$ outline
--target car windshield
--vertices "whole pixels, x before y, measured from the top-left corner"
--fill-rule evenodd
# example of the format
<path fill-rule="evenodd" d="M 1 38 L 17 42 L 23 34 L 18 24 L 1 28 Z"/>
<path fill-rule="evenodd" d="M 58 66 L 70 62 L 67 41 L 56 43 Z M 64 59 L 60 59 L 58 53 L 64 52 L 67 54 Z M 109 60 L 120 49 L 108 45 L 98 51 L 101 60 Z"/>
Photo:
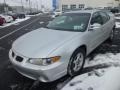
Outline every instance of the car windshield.
<path fill-rule="evenodd" d="M 65 14 L 64 14 L 56 18 L 47 25 L 47 28 L 57 30 L 74 31 L 84 32 L 86 29 L 88 25 L 89 19 L 91 14 L 89 13 L 67 13 Z"/>

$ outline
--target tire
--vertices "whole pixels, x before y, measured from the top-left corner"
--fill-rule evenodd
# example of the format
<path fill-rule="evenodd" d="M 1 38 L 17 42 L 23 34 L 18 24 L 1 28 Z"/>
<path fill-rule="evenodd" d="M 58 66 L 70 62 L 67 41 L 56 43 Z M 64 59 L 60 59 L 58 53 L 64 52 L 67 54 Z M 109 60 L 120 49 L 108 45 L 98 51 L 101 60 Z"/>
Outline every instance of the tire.
<path fill-rule="evenodd" d="M 68 75 L 70 75 L 72 77 L 77 75 L 80 74 L 80 73 L 83 68 L 85 62 L 85 58 L 86 54 L 85 56 L 85 50 L 81 48 L 77 50 L 76 50 L 71 57 L 71 58 L 68 65 Z"/>
<path fill-rule="evenodd" d="M 107 39 L 111 42 L 112 42 L 114 38 L 114 30 L 116 29 L 113 28 L 110 34 L 110 37 Z"/>

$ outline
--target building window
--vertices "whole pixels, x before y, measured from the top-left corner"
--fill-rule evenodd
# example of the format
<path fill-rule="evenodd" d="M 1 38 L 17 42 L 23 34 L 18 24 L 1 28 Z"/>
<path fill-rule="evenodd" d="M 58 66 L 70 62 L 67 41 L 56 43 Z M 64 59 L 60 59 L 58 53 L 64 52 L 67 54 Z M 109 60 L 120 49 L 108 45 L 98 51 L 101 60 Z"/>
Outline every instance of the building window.
<path fill-rule="evenodd" d="M 83 4 L 79 4 L 79 8 L 82 8 L 80 9 L 84 8 L 85 5 Z"/>
<path fill-rule="evenodd" d="M 63 11 L 68 9 L 68 5 L 62 5 L 62 9 Z"/>
<path fill-rule="evenodd" d="M 70 9 L 76 9 L 76 5 L 74 4 L 70 6 Z"/>

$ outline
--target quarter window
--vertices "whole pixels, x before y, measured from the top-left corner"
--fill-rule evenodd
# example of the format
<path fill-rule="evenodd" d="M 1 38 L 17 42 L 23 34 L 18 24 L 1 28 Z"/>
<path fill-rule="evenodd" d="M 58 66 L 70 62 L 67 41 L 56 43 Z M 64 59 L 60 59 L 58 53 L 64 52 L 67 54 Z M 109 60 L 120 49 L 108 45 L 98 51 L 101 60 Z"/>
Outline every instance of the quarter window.
<path fill-rule="evenodd" d="M 100 14 L 103 20 L 103 24 L 104 24 L 108 21 L 109 21 L 110 18 L 108 14 L 107 16 L 107 13 L 103 12 L 100 12 Z"/>
<path fill-rule="evenodd" d="M 91 25 L 94 25 L 92 24 L 97 23 L 103 25 L 103 21 L 101 15 L 100 16 L 99 12 L 97 12 L 93 14 L 91 21 Z"/>

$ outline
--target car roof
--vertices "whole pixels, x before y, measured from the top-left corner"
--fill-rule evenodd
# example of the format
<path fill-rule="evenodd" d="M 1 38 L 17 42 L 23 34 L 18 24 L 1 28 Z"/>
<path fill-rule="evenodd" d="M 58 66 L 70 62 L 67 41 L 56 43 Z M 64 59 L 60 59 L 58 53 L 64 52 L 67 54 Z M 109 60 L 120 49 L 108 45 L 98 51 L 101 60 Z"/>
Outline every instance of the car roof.
<path fill-rule="evenodd" d="M 97 9 L 93 10 L 78 10 L 66 12 L 64 13 L 90 13 L 91 14 L 95 12 L 99 11 L 101 10 L 95 10 Z"/>

